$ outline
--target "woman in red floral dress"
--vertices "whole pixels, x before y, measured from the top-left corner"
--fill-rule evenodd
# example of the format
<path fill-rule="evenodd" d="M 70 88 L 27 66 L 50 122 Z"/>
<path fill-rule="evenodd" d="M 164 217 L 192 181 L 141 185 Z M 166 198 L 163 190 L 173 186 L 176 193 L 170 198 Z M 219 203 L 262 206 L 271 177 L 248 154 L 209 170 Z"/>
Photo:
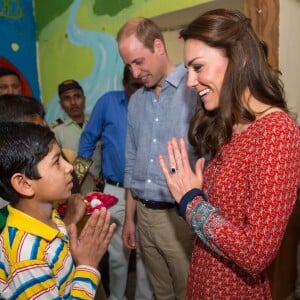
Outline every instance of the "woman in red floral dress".
<path fill-rule="evenodd" d="M 198 160 L 193 171 L 190 166 L 184 141 L 173 138 L 168 144 L 169 169 L 162 155 L 159 159 L 170 190 L 179 206 L 180 215 L 191 225 L 197 235 L 192 254 L 187 291 L 187 299 L 272 299 L 266 270 L 274 258 L 279 247 L 295 202 L 300 175 L 300 131 L 293 119 L 289 116 L 279 75 L 267 62 L 267 48 L 254 32 L 248 19 L 241 12 L 234 10 L 218 9 L 204 14 L 190 24 L 181 33 L 184 40 L 184 59 L 188 72 L 188 86 L 197 90 L 201 99 L 199 109 L 191 123 L 190 130 L 190 141 L 198 151 L 210 156 L 210 162 L 206 165 L 203 157 Z"/>

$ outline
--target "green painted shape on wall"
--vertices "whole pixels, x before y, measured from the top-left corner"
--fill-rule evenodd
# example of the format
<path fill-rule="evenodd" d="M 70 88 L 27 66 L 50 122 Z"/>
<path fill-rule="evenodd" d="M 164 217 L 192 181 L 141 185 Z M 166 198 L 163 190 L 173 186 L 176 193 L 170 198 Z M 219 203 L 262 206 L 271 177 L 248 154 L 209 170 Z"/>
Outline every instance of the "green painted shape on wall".
<path fill-rule="evenodd" d="M 40 33 L 43 29 L 45 27 L 57 17 L 67 10 L 71 4 L 72 4 L 73 0 L 53 0 L 49 1 L 41 0 L 34 0 L 34 4 L 35 12 L 39 12 L 35 14 L 35 18 L 37 29 L 37 37 L 39 40 Z"/>
<path fill-rule="evenodd" d="M 104 15 L 115 16 L 125 8 L 127 8 L 132 5 L 132 1 L 130 0 L 116 0 L 112 1 L 102 0 L 95 0 L 95 3 L 93 7 L 93 10 L 96 15 L 100 16 Z"/>
<path fill-rule="evenodd" d="M 36 5 L 37 29 L 39 56 L 38 54 L 42 94 L 44 103 L 48 104 L 50 100 L 57 91 L 57 84 L 61 81 L 68 78 L 74 78 L 79 80 L 88 76 L 94 66 L 95 58 L 88 45 L 79 47 L 70 43 L 66 35 L 66 30 L 70 7 L 74 0 L 34 0 Z M 90 30 L 101 31 L 115 36 L 122 24 L 132 17 L 142 16 L 151 18 L 157 16 L 170 12 L 212 1 L 213 0 L 173 0 L 171 1 L 163 0 L 81 0 L 80 5 L 76 17 L 77 26 L 85 30 Z M 100 4 L 103 4 L 102 9 L 107 11 L 107 14 L 102 13 Z M 115 13 L 114 17 L 108 14 Z"/>
<path fill-rule="evenodd" d="M 131 0 L 132 4 L 127 7 L 122 9 L 114 16 L 107 14 L 102 14 L 100 17 L 94 10 L 95 1 L 101 1 L 99 0 L 83 0 L 79 9 L 77 18 L 78 26 L 90 30 L 100 30 L 111 34 L 116 35 L 121 26 L 129 19 L 133 17 L 137 17 L 141 16 L 150 18 L 187 8 L 213 1 L 214 0 L 174 0 L 170 1 L 164 0 L 137 0 L 133 1 Z M 101 0 L 106 6 L 106 7 L 115 5 L 116 2 L 126 2 L 129 0 Z"/>

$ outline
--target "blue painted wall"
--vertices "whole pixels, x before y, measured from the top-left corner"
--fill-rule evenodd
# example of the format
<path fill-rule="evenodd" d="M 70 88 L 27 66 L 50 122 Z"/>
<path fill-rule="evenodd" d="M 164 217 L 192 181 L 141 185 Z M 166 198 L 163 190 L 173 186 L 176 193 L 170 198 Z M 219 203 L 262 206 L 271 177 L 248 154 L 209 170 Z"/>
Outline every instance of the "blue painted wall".
<path fill-rule="evenodd" d="M 0 0 L 0 66 L 11 66 L 15 69 L 17 69 L 23 79 L 22 86 L 24 94 L 32 94 L 35 98 L 40 99 L 40 91 L 38 78 L 37 65 L 36 33 L 36 29 L 33 12 L 33 4 L 31 0 Z"/>

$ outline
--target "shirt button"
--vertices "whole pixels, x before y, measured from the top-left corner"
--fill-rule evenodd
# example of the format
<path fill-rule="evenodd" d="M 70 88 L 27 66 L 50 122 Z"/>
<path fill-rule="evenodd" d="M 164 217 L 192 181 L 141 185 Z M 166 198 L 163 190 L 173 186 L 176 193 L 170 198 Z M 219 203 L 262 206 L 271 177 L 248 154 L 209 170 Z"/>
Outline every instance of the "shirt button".
<path fill-rule="evenodd" d="M 153 142 L 156 143 L 157 141 L 156 137 L 155 139 L 154 137 Z"/>
<path fill-rule="evenodd" d="M 159 118 L 155 118 L 155 121 L 158 122 L 159 120 Z"/>
<path fill-rule="evenodd" d="M 154 99 L 153 102 L 156 103 L 157 101 L 157 99 Z"/>
<path fill-rule="evenodd" d="M 152 182 L 150 178 L 149 180 L 148 178 L 147 183 L 151 183 Z"/>

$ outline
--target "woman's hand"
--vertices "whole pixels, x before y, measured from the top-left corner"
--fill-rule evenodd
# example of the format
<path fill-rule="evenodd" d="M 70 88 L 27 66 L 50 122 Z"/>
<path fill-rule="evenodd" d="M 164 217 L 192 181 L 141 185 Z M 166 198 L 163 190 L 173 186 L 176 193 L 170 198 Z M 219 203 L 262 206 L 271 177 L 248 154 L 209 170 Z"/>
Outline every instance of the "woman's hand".
<path fill-rule="evenodd" d="M 167 167 L 165 160 L 161 154 L 159 157 L 159 162 L 167 183 L 169 189 L 173 197 L 177 203 L 180 203 L 181 198 L 189 191 L 195 188 L 202 189 L 203 183 L 204 158 L 198 159 L 195 166 L 195 173 L 191 168 L 189 161 L 185 142 L 182 138 L 178 141 L 176 138 L 172 138 L 167 145 L 168 152 L 168 156 L 170 167 Z"/>

